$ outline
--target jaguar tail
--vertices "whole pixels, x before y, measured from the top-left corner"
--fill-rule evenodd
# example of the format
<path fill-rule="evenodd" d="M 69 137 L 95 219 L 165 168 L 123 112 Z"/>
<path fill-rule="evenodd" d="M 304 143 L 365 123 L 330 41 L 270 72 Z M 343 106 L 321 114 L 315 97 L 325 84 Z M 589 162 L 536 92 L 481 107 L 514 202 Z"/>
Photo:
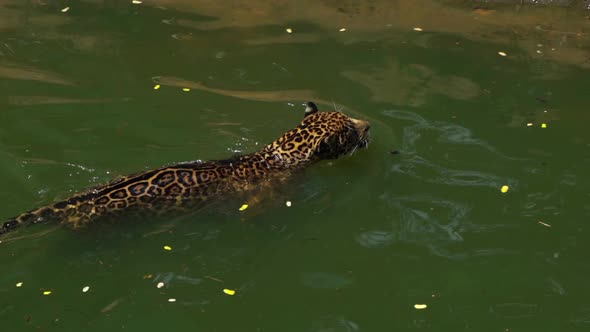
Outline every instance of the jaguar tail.
<path fill-rule="evenodd" d="M 15 229 L 23 226 L 27 226 L 31 224 L 35 224 L 57 219 L 59 218 L 59 211 L 50 206 L 46 206 L 22 214 L 6 221 L 0 226 L 0 234 L 7 233 Z"/>

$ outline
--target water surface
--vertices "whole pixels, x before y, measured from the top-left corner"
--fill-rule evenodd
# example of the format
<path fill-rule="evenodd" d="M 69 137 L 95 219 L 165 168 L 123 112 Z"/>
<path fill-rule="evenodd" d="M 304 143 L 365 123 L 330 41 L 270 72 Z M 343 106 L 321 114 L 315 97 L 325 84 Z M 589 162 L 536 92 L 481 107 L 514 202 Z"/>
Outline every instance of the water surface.
<path fill-rule="evenodd" d="M 37 226 L 1 240 L 0 250 L 0 320 L 7 331 L 41 330 L 212 331 L 587 331 L 590 327 L 588 218 L 590 214 L 590 137 L 587 132 L 590 77 L 590 22 L 587 1 L 560 1 L 548 6 L 529 1 L 415 1 L 319 2 L 283 4 L 261 1 L 205 2 L 162 0 L 138 4 L 104 1 L 26 3 L 9 0 L 0 2 L 0 215 L 3 219 L 128 173 L 188 160 L 219 159 L 256 150 L 296 125 L 303 116 L 302 101 L 315 100 L 323 111 L 335 108 L 372 122 L 373 144 L 349 158 L 319 164 L 259 206 L 239 213 L 239 201 L 213 206 L 193 216 L 165 221 L 97 226 L 77 232 L 49 225 Z M 222 289 L 236 290 L 235 296 L 226 295 Z M 427 304 L 427 309 L 416 310 L 414 304 Z"/>

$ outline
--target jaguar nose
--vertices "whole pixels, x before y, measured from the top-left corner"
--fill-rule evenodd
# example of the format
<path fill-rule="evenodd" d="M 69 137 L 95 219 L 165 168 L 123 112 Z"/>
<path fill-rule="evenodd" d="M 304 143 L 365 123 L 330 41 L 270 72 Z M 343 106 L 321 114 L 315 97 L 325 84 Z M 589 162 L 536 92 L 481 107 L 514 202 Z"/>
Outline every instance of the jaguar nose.
<path fill-rule="evenodd" d="M 369 131 L 371 126 L 369 122 L 360 120 L 358 124 L 358 126 L 363 134 L 368 134 Z"/>
<path fill-rule="evenodd" d="M 364 131 L 365 131 L 369 130 L 370 126 L 370 124 L 368 121 L 356 119 L 353 119 L 353 123 L 355 124 L 357 128 L 361 129 Z"/>

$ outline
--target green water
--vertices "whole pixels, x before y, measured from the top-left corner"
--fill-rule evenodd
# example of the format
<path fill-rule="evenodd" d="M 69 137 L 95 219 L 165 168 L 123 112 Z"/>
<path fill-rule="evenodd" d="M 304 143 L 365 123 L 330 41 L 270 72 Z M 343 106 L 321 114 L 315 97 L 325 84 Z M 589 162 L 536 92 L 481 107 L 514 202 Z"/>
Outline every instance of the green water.
<path fill-rule="evenodd" d="M 330 331 L 590 331 L 589 277 L 590 145 L 588 106 L 590 82 L 590 14 L 579 1 L 568 7 L 475 4 L 467 1 L 393 1 L 284 3 L 260 1 L 194 4 L 190 1 L 148 1 L 140 5 L 109 1 L 27 3 L 9 0 L 0 3 L 0 218 L 6 218 L 124 174 L 188 160 L 225 158 L 237 152 L 251 152 L 298 124 L 303 114 L 301 103 L 312 98 L 325 110 L 336 107 L 372 123 L 372 142 L 369 148 L 345 159 L 314 165 L 305 175 L 261 205 L 239 213 L 240 201 L 217 205 L 190 217 L 166 221 L 96 226 L 82 231 L 39 225 L 0 239 L 0 320 L 3 331 Z M 234 296 L 223 294 L 223 288 L 237 291 Z"/>

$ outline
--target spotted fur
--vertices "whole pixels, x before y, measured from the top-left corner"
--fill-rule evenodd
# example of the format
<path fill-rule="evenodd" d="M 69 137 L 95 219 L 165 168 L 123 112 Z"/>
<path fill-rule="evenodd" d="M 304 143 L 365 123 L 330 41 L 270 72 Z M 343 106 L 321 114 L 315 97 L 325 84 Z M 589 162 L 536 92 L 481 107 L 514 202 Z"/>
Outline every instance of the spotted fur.
<path fill-rule="evenodd" d="M 95 220 L 117 216 L 132 211 L 159 214 L 175 210 L 185 210 L 193 208 L 208 200 L 228 194 L 252 191 L 264 184 L 281 181 L 289 177 L 292 173 L 320 160 L 327 159 L 334 159 L 346 154 L 351 154 L 358 148 L 366 147 L 369 140 L 369 122 L 354 119 L 340 112 L 318 112 L 317 107 L 311 101 L 307 107 L 304 119 L 297 127 L 287 132 L 271 143 L 254 153 L 226 160 L 184 163 L 132 175 L 106 185 L 96 187 L 65 200 L 24 213 L 3 223 L 0 229 L 0 235 L 21 225 L 56 220 L 76 228 Z"/>

